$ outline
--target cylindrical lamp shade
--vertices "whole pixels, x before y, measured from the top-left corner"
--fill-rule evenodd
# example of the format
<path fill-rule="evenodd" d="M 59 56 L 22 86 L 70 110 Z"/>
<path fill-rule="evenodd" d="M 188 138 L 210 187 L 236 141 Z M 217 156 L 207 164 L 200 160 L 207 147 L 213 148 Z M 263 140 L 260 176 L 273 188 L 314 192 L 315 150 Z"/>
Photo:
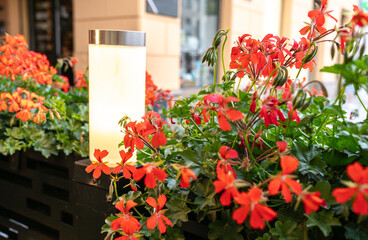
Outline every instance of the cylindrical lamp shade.
<path fill-rule="evenodd" d="M 95 149 L 106 150 L 110 153 L 103 160 L 111 166 L 117 163 L 121 162 L 118 145 L 123 139 L 124 133 L 118 123 L 120 119 L 127 115 L 132 121 L 138 120 L 144 115 L 145 107 L 145 82 L 146 60 L 145 33 L 141 32 L 129 31 L 101 30 L 90 30 L 89 33 L 89 133 L 89 149 L 90 159 L 95 161 L 94 153 Z"/>

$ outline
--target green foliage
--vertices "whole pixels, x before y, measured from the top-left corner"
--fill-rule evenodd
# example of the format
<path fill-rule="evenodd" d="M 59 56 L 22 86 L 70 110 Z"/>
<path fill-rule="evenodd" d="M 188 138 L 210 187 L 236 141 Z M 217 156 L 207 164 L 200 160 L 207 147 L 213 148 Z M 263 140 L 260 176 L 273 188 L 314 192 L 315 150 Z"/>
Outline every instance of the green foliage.
<path fill-rule="evenodd" d="M 0 86 L 1 92 L 11 92 L 15 91 L 17 87 L 22 87 L 41 96 L 45 97 L 44 104 L 48 109 L 52 109 L 54 117 L 52 120 L 48 113 L 45 121 L 38 124 L 34 123 L 30 120 L 26 122 L 16 121 L 12 124 L 15 113 L 4 112 L 0 112 L 0 129 L 4 129 L 0 133 L 0 153 L 4 155 L 9 155 L 13 154 L 17 151 L 31 149 L 41 152 L 43 156 L 48 157 L 62 152 L 66 155 L 72 154 L 73 152 L 85 158 L 89 154 L 88 147 L 88 94 L 86 89 L 71 88 L 67 93 L 48 85 L 39 84 L 30 79 L 25 81 L 21 80 L 12 81 L 4 76 L 0 76 Z M 55 117 L 56 112 L 61 117 L 59 119 Z M 54 78 L 58 78 L 55 74 Z"/>
<path fill-rule="evenodd" d="M 331 234 L 332 228 L 330 227 L 337 226 L 341 226 L 341 225 L 340 221 L 336 218 L 334 216 L 335 213 L 332 211 L 326 211 L 325 210 L 318 212 L 313 212 L 308 216 L 307 227 L 313 227 L 315 226 L 319 228 L 322 232 L 325 237 L 329 236 L 330 232 Z"/>

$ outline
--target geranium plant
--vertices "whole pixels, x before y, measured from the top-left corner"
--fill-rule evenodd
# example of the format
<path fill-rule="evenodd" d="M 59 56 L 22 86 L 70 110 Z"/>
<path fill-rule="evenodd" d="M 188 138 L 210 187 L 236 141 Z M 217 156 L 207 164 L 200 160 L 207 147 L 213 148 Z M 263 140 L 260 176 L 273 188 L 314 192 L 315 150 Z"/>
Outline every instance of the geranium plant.
<path fill-rule="evenodd" d="M 337 50 L 352 59 L 356 59 L 362 34 L 358 28 L 368 23 L 368 17 L 355 6 L 352 19 L 347 25 L 326 30 L 324 26 L 325 18 L 335 19 L 327 8 L 327 0 L 322 0 L 320 8 L 309 12 L 310 23 L 301 29 L 302 38 L 298 41 L 268 34 L 261 41 L 248 34 L 239 37 L 231 52 L 230 71 L 224 70 L 223 81 L 203 89 L 197 95 L 177 100 L 168 113 L 166 122 L 158 113 L 150 111 L 139 121 L 127 121 L 122 123 L 125 134 L 122 143 L 126 149 L 120 150 L 121 160 L 112 170 L 104 164 L 103 158 L 110 153 L 102 149 L 96 149 L 91 165 L 86 168 L 97 179 L 103 173 L 110 176 L 115 189 L 116 198 L 114 203 L 118 213 L 110 216 L 102 230 L 107 233 L 106 239 L 183 239 L 182 224 L 191 220 L 208 227 L 208 239 L 363 239 L 368 237 L 368 166 L 368 120 L 353 124 L 346 119 L 345 112 L 341 109 L 342 91 L 335 102 L 331 102 L 326 98 L 327 92 L 323 84 L 317 81 L 304 82 L 298 79 L 302 69 L 313 70 L 314 60 L 320 42 L 331 41 Z M 217 68 L 218 49 L 226 40 L 228 30 L 220 30 L 214 38 L 212 47 L 205 54 L 203 61 Z M 235 80 L 248 82 L 246 89 L 240 89 Z M 123 190 L 116 188 L 119 180 L 127 183 Z M 313 83 L 320 86 L 321 92 L 308 87 Z M 292 67 L 298 70 L 296 76 L 290 76 L 289 71 Z M 129 162 L 134 152 L 137 156 L 137 164 Z M 344 86 L 344 74 L 339 85 Z M 355 81 L 356 86 L 361 88 L 361 82 Z"/>
<path fill-rule="evenodd" d="M 28 49 L 28 45 L 23 35 L 11 36 L 7 35 L 0 41 L 0 86 L 1 90 L 0 97 L 0 126 L 2 130 L 0 136 L 0 151 L 3 155 L 12 154 L 20 150 L 26 150 L 31 148 L 42 153 L 46 157 L 63 151 L 67 156 L 73 152 L 86 157 L 88 153 L 88 108 L 87 77 L 83 72 L 77 71 L 75 86 L 70 86 L 67 78 L 56 73 L 57 69 L 51 66 L 46 56 Z M 77 63 L 76 58 L 66 59 L 72 63 Z"/>
<path fill-rule="evenodd" d="M 83 157 L 88 156 L 88 77 L 84 71 L 76 70 L 73 87 L 71 86 L 67 77 L 58 74 L 57 69 L 72 66 L 79 61 L 72 57 L 58 60 L 56 67 L 51 66 L 46 56 L 28 49 L 28 44 L 23 35 L 12 36 L 7 35 L 0 39 L 0 130 L 0 153 L 4 155 L 13 154 L 17 151 L 32 149 L 39 151 L 46 157 L 61 152 L 67 154 L 76 153 Z M 159 89 L 147 72 L 146 77 L 146 105 L 148 109 L 157 108 L 160 102 L 167 102 L 170 106 L 173 97 L 168 90 Z"/>

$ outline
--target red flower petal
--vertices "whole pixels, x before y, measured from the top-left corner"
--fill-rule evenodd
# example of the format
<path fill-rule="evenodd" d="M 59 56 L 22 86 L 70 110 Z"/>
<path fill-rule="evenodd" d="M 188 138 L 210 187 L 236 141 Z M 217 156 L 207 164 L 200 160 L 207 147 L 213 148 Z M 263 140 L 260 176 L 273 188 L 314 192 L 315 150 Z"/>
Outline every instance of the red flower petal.
<path fill-rule="evenodd" d="M 366 199 L 361 191 L 359 191 L 356 197 L 352 206 L 352 210 L 357 214 L 366 215 L 368 214 L 368 199 Z"/>
<path fill-rule="evenodd" d="M 336 198 L 336 202 L 340 203 L 344 203 L 350 200 L 357 191 L 357 189 L 355 188 L 337 188 L 332 191 L 332 195 Z"/>
<path fill-rule="evenodd" d="M 100 163 L 94 163 L 86 167 L 85 171 L 88 173 L 89 173 L 95 169 L 99 164 Z"/>
<path fill-rule="evenodd" d="M 242 112 L 236 110 L 230 109 L 229 108 L 226 112 L 226 114 L 232 121 L 236 121 L 242 119 L 244 118 L 242 117 L 244 117 Z"/>
<path fill-rule="evenodd" d="M 276 178 L 272 180 L 271 181 L 268 186 L 268 190 L 270 195 L 275 195 L 279 192 L 281 185 L 282 182 L 281 181 L 279 178 Z"/>
<path fill-rule="evenodd" d="M 242 224 L 244 222 L 248 215 L 250 207 L 250 205 L 242 205 L 244 206 L 240 207 L 234 211 L 233 212 L 232 217 L 237 223 L 238 224 Z"/>
<path fill-rule="evenodd" d="M 96 179 L 98 179 L 101 175 L 101 170 L 100 166 L 97 166 L 94 171 L 93 173 L 93 177 Z"/>
<path fill-rule="evenodd" d="M 157 203 L 155 199 L 151 197 L 148 197 L 146 200 L 147 203 L 152 207 L 156 209 L 157 209 Z"/>
<path fill-rule="evenodd" d="M 153 229 L 155 228 L 157 224 L 157 220 L 158 218 L 156 214 L 152 215 L 147 221 L 147 228 L 149 229 Z"/>
<path fill-rule="evenodd" d="M 280 163 L 282 170 L 282 174 L 289 174 L 293 172 L 297 169 L 299 163 L 297 158 L 290 156 L 284 156 L 282 157 L 281 158 Z"/>
<path fill-rule="evenodd" d="M 226 118 L 223 114 L 219 112 L 217 115 L 219 123 L 219 127 L 224 131 L 231 131 L 231 127 Z"/>

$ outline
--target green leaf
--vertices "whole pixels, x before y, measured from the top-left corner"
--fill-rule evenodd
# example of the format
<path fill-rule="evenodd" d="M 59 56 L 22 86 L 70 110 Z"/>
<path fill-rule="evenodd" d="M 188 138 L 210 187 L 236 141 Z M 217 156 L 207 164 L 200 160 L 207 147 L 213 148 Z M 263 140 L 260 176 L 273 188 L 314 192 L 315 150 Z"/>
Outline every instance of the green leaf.
<path fill-rule="evenodd" d="M 320 212 L 313 212 L 309 215 L 310 216 L 306 215 L 308 218 L 307 223 L 307 227 L 318 227 L 322 232 L 325 237 L 329 236 L 329 233 L 330 235 L 332 229 L 330 228 L 333 226 L 341 226 L 341 224 L 337 218 L 334 218 L 334 212 L 332 211 L 328 211 L 324 210 Z"/>
<path fill-rule="evenodd" d="M 295 230 L 297 226 L 297 224 L 295 221 L 291 221 L 289 220 L 284 223 L 280 222 L 282 221 L 277 221 L 275 224 L 275 228 L 270 229 L 271 234 L 274 236 L 278 236 L 278 239 L 281 240 L 292 240 L 299 239 L 299 237 L 296 231 Z"/>
<path fill-rule="evenodd" d="M 265 233 L 265 235 L 264 233 L 262 237 L 259 237 L 255 240 L 271 240 L 271 235 L 267 233 Z"/>
<path fill-rule="evenodd" d="M 367 227 L 365 226 L 360 226 L 354 223 L 348 223 L 348 224 L 344 226 L 345 230 L 345 238 L 348 240 L 364 240 L 368 239 Z"/>
<path fill-rule="evenodd" d="M 176 228 L 168 227 L 167 230 L 167 238 L 166 236 L 165 240 L 185 240 L 185 237 L 180 233 L 180 229 Z"/>
<path fill-rule="evenodd" d="M 173 225 L 175 225 L 177 221 L 181 221 L 184 222 L 188 221 L 188 213 L 191 212 L 191 209 L 186 206 L 186 203 L 180 200 L 176 199 L 171 199 L 167 202 L 166 206 L 168 209 L 167 213 L 165 215 L 172 220 Z"/>
<path fill-rule="evenodd" d="M 51 156 L 53 153 L 53 155 L 57 155 L 58 153 L 55 142 L 55 138 L 51 134 L 49 135 L 44 135 L 41 139 L 37 139 L 34 143 L 33 146 L 36 151 L 40 151 L 42 155 L 46 157 L 47 158 Z"/>
<path fill-rule="evenodd" d="M 326 72 L 331 73 L 340 74 L 341 70 L 345 67 L 344 66 L 343 64 L 336 64 L 332 66 L 327 66 L 323 67 L 320 71 L 322 72 Z"/>
<path fill-rule="evenodd" d="M 243 228 L 243 226 L 238 224 L 230 218 L 228 218 L 223 221 L 217 219 L 217 220 L 209 225 L 210 230 L 208 234 L 208 238 L 212 240 L 213 239 L 228 240 L 232 240 L 236 239 L 237 240 L 242 240 L 243 236 L 239 233 Z"/>
<path fill-rule="evenodd" d="M 194 202 L 195 203 L 199 205 L 199 209 L 202 209 L 207 206 L 215 206 L 216 204 L 215 196 L 216 194 L 214 190 L 215 190 L 213 183 L 211 179 L 206 179 L 201 182 L 199 182 L 196 186 L 196 190 L 193 192 L 197 195 Z"/>

